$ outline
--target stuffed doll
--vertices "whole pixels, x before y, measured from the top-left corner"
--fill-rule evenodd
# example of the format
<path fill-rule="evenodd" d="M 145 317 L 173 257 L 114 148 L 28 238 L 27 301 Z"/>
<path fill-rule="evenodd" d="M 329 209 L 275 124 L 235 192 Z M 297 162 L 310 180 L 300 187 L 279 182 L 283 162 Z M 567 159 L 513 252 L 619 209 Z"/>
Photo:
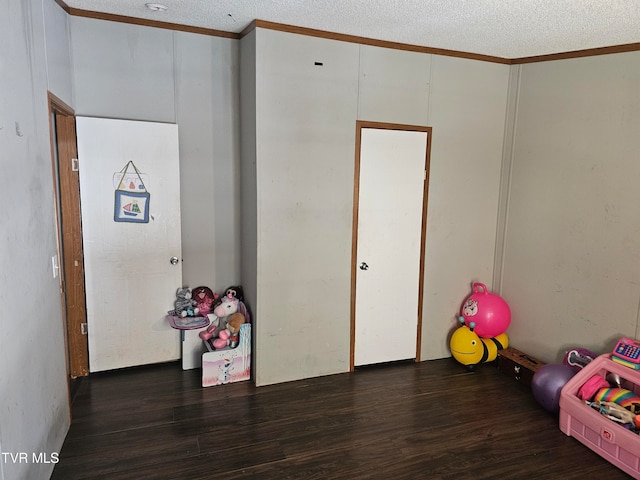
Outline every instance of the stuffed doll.
<path fill-rule="evenodd" d="M 193 298 L 196 302 L 196 306 L 199 311 L 199 314 L 205 316 L 213 311 L 213 310 L 220 302 L 220 296 L 209 288 L 205 286 L 201 286 L 193 289 L 192 294 Z"/>
<path fill-rule="evenodd" d="M 243 288 L 239 285 L 235 286 L 232 286 L 228 287 L 225 291 L 225 296 L 231 299 L 235 298 L 241 302 L 245 301 L 244 300 Z"/>
<path fill-rule="evenodd" d="M 227 298 L 230 300 L 238 299 L 238 312 L 243 314 L 245 318 L 245 323 L 250 323 L 250 315 L 248 310 L 244 302 L 244 296 L 243 287 L 239 285 L 231 286 L 226 289 L 223 298 Z"/>
<path fill-rule="evenodd" d="M 181 317 L 195 316 L 199 313 L 199 309 L 197 307 L 197 302 L 192 297 L 192 292 L 190 288 L 186 287 L 182 288 L 179 288 L 176 293 L 176 299 L 174 305 L 174 310 L 167 313 Z"/>
<path fill-rule="evenodd" d="M 221 349 L 226 347 L 235 348 L 239 342 L 239 338 L 240 326 L 245 323 L 245 318 L 243 314 L 239 313 L 232 313 L 229 317 L 226 328 L 218 333 L 218 337 L 212 343 L 215 349 Z"/>

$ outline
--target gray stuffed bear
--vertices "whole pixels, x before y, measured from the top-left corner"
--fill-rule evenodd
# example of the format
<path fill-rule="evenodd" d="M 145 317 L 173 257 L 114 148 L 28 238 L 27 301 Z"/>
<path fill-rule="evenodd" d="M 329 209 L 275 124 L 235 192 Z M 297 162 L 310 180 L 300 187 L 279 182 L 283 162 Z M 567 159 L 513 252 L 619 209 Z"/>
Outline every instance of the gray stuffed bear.
<path fill-rule="evenodd" d="M 179 288 L 176 293 L 176 300 L 174 304 L 174 310 L 167 313 L 181 317 L 195 316 L 199 313 L 199 309 L 196 307 L 197 303 L 195 299 L 192 298 L 192 292 L 190 288 L 186 287 L 182 288 Z"/>

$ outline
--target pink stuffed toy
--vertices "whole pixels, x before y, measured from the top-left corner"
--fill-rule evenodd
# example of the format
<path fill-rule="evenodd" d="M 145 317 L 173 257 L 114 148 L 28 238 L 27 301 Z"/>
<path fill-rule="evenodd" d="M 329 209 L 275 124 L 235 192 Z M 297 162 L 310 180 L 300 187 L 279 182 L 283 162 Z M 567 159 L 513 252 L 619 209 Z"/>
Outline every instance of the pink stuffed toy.
<path fill-rule="evenodd" d="M 212 312 L 215 306 L 220 303 L 220 296 L 209 288 L 205 286 L 201 286 L 192 290 L 192 298 L 196 301 L 199 312 L 200 315 L 205 316 Z"/>
<path fill-rule="evenodd" d="M 220 349 L 229 346 L 233 348 L 238 345 L 240 324 L 249 323 L 249 314 L 243 302 L 236 296 L 235 292 L 228 289 L 226 294 L 213 310 L 213 314 L 218 318 L 205 330 L 202 331 L 198 334 L 203 341 L 210 341 L 215 349 Z"/>

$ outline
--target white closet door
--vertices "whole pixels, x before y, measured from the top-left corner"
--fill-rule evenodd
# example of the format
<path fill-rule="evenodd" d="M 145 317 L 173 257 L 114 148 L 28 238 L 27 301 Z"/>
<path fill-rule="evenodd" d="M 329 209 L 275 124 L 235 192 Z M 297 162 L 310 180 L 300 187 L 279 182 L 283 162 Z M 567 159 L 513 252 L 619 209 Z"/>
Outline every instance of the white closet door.
<path fill-rule="evenodd" d="M 354 366 L 416 358 L 422 217 L 427 145 L 427 132 L 370 128 L 363 128 L 361 134 L 357 241 L 356 298 Z"/>
<path fill-rule="evenodd" d="M 176 290 L 182 285 L 178 133 L 178 125 L 121 120 L 77 117 L 77 132 L 86 284 L 89 363 L 92 372 L 180 359 L 180 332 L 171 328 L 166 319 L 167 311 L 172 308 Z M 140 172 L 145 187 L 140 186 L 136 175 L 127 185 L 141 192 L 146 189 L 150 195 L 148 205 L 140 203 L 141 214 L 148 208 L 148 223 L 115 222 L 114 218 L 115 192 L 118 182 L 114 177 L 131 160 Z"/>

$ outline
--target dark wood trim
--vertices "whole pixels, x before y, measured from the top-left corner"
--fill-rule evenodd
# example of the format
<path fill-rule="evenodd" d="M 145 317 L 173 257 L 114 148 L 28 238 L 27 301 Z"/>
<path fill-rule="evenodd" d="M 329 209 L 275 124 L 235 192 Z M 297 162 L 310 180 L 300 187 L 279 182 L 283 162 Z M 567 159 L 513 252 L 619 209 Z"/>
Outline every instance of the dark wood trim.
<path fill-rule="evenodd" d="M 426 239 L 427 227 L 428 203 L 430 175 L 430 158 L 433 139 L 432 131 L 432 127 L 427 127 L 427 148 L 425 162 L 425 178 L 423 186 L 423 201 L 420 258 L 419 294 L 418 301 L 418 323 L 416 353 L 416 362 L 421 361 L 422 327 L 423 322 L 424 288 Z"/>
<path fill-rule="evenodd" d="M 72 171 L 70 159 L 77 158 L 75 115 L 74 110 L 50 92 L 48 92 L 52 168 L 55 192 L 60 202 L 56 201 L 56 214 L 61 230 L 58 234 L 58 250 L 61 266 L 61 299 L 65 332 L 65 350 L 67 354 L 67 366 L 70 377 L 74 378 L 88 375 L 88 347 L 86 335 L 82 335 L 82 324 L 86 322 L 86 306 L 80 202 L 79 180 L 77 171 Z M 55 115 L 55 126 L 51 121 Z"/>
<path fill-rule="evenodd" d="M 55 127 L 53 119 L 54 115 L 61 111 L 67 114 L 73 111 L 61 100 L 50 92 L 47 92 L 48 100 L 48 117 L 50 137 L 50 150 L 52 178 L 54 198 L 54 210 L 57 236 L 56 234 L 57 252 L 59 263 L 63 257 L 62 248 L 62 233 L 59 229 L 61 215 L 59 197 L 59 188 L 57 178 L 57 164 L 56 160 L 57 154 L 55 135 Z M 69 418 L 72 418 L 71 403 L 72 405 L 72 389 L 74 385 L 70 377 L 69 345 L 67 331 L 68 331 L 67 308 L 65 298 L 65 289 L 61 274 L 59 277 L 59 287 L 62 321 L 66 371 L 67 373 L 67 383 L 68 405 Z"/>
<path fill-rule="evenodd" d="M 356 125 L 354 183 L 352 225 L 351 272 L 351 283 L 350 287 L 351 295 L 350 318 L 350 370 L 352 373 L 355 369 L 355 335 L 356 299 L 357 254 L 358 228 L 358 219 L 359 211 L 358 206 L 359 196 L 359 192 L 361 137 L 361 122 L 357 120 Z"/>
<path fill-rule="evenodd" d="M 247 35 L 256 28 L 256 20 L 254 20 L 246 27 L 244 28 L 240 34 L 240 38 L 242 38 Z"/>
<path fill-rule="evenodd" d="M 63 101 L 52 93 L 48 91 L 47 94 L 49 102 L 49 112 L 51 113 L 55 112 L 60 113 L 67 115 L 75 115 L 74 110 Z"/>
<path fill-rule="evenodd" d="M 83 241 L 82 236 L 80 198 L 79 172 L 72 169 L 72 159 L 77 158 L 75 116 L 56 114 L 58 143 L 61 204 L 62 218 L 63 260 L 65 284 L 65 299 L 67 311 L 70 374 L 72 378 L 88 375 L 88 349 L 87 336 L 82 333 L 82 324 L 87 322 L 84 267 Z"/>
<path fill-rule="evenodd" d="M 63 7 L 70 15 L 87 18 L 137 25 L 198 34 L 235 39 L 240 39 L 240 34 L 236 33 L 206 28 L 159 21 L 106 13 L 67 7 Z M 56 0 L 58 4 L 62 4 L 62 0 Z"/>
<path fill-rule="evenodd" d="M 68 5 L 62 0 L 54 0 L 56 4 L 58 4 L 65 12 L 69 14 L 70 13 L 70 9 Z"/>
<path fill-rule="evenodd" d="M 522 64 L 550 61 L 570 59 L 612 54 L 636 51 L 640 51 L 640 43 L 633 43 L 621 45 L 604 47 L 567 52 L 554 54 L 526 57 L 511 59 L 510 63 L 515 65 Z"/>
<path fill-rule="evenodd" d="M 427 133 L 427 149 L 425 157 L 425 179 L 423 185 L 423 196 L 420 251 L 420 266 L 418 284 L 418 295 L 416 349 L 415 362 L 421 361 L 422 317 L 424 286 L 424 276 L 427 215 L 429 174 L 430 170 L 430 155 L 432 139 L 432 127 L 424 126 L 356 120 L 356 143 L 354 177 L 354 193 L 353 198 L 351 266 L 350 345 L 350 372 L 355 371 L 355 335 L 356 313 L 356 288 L 359 200 L 361 149 L 361 133 L 363 128 L 390 130 L 415 131 Z"/>
<path fill-rule="evenodd" d="M 255 20 L 252 25 L 253 29 L 257 27 L 297 34 L 354 43 L 373 46 L 423 53 L 442 55 L 503 64 L 511 64 L 510 60 L 505 58 L 451 50 L 414 45 L 368 38 L 302 27 L 295 26 L 261 20 Z M 245 29 L 241 35 L 246 35 L 251 29 Z"/>
<path fill-rule="evenodd" d="M 415 131 L 427 132 L 431 132 L 432 127 L 424 126 L 401 124 L 382 122 L 378 122 L 358 120 L 356 123 L 359 129 L 365 128 L 379 129 L 392 130 Z"/>

